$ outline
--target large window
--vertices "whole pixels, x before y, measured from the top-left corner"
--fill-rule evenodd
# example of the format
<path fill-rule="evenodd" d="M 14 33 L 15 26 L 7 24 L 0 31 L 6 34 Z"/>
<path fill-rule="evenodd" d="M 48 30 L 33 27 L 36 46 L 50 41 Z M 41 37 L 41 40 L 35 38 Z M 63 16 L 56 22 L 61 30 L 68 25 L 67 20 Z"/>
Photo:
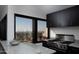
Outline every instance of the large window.
<path fill-rule="evenodd" d="M 41 41 L 45 38 L 44 37 L 43 35 L 46 29 L 46 24 L 47 22 L 45 20 L 37 18 L 27 16 L 15 14 L 15 24 L 16 22 L 15 29 L 15 39 L 19 41 L 28 42 L 32 42 L 37 43 L 35 42 Z M 45 34 L 46 36 L 46 33 Z"/>
<path fill-rule="evenodd" d="M 31 42 L 32 42 L 32 19 L 20 17 L 17 16 L 16 19 L 16 39 L 20 41 Z"/>

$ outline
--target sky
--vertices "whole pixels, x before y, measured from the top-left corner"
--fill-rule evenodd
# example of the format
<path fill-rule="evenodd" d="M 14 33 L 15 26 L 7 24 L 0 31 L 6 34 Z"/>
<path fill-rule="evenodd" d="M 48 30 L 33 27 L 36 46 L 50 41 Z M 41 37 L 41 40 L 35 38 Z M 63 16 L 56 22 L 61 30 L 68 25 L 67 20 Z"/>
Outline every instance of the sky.
<path fill-rule="evenodd" d="M 44 21 L 40 21 L 39 19 L 38 24 L 38 31 L 42 31 L 43 29 L 43 32 L 46 28 L 46 22 Z"/>
<path fill-rule="evenodd" d="M 20 17 L 16 17 L 16 31 L 24 32 L 27 31 L 32 31 L 32 19 L 24 18 Z"/>

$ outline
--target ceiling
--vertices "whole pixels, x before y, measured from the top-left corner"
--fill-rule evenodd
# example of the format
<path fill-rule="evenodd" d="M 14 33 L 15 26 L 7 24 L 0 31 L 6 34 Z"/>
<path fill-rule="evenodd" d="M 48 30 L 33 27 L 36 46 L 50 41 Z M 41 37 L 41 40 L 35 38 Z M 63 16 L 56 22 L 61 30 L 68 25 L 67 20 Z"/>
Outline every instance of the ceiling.
<path fill-rule="evenodd" d="M 20 9 L 17 9 L 20 10 L 21 9 L 24 10 L 24 8 L 27 12 L 29 12 L 27 11 L 31 9 L 31 11 L 36 12 L 34 13 L 39 13 L 35 15 L 38 15 L 40 13 L 41 17 L 46 18 L 46 15 L 50 13 L 51 13 L 62 10 L 68 8 L 75 6 L 76 5 L 13 5 L 18 7 L 14 9 L 21 8 Z M 8 6 L 6 5 L 0 5 L 0 13 L 2 13 L 3 10 L 6 11 L 4 10 L 5 6 Z M 2 14 L 0 14 L 1 17 Z M 24 7 L 22 8 L 20 7 Z M 27 10 L 25 9 L 29 9 Z M 44 16 L 43 17 L 43 15 L 44 15 Z"/>
<path fill-rule="evenodd" d="M 68 8 L 75 6 L 76 5 L 37 5 L 38 8 L 42 11 L 47 14 L 58 11 Z"/>

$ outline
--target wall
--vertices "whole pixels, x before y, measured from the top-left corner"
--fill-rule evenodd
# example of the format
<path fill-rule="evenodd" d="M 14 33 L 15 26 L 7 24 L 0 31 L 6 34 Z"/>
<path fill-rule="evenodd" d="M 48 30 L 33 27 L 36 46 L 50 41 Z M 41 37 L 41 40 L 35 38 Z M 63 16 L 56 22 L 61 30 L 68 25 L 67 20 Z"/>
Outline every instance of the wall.
<path fill-rule="evenodd" d="M 14 14 L 12 6 L 8 6 L 8 12 L 7 19 L 8 17 L 7 22 L 7 38 L 8 42 L 9 42 L 14 39 Z"/>
<path fill-rule="evenodd" d="M 14 13 L 25 15 L 30 16 L 41 18 L 46 19 L 46 15 L 41 11 L 40 12 L 40 8 L 39 10 L 36 6 L 28 6 L 22 5 L 24 6 L 20 5 L 16 6 L 17 5 L 8 5 L 8 20 L 7 27 L 8 25 L 7 32 L 7 36 L 8 42 L 12 41 L 14 38 Z"/>
<path fill-rule="evenodd" d="M 8 5 L 0 5 L 0 20 L 2 20 L 7 13 L 8 11 Z"/>
<path fill-rule="evenodd" d="M 71 34 L 75 35 L 75 39 L 78 40 L 79 40 L 79 27 L 67 27 L 65 28 L 51 28 L 50 30 L 54 32 L 56 34 Z M 54 33 L 50 34 L 53 35 L 53 34 Z"/>

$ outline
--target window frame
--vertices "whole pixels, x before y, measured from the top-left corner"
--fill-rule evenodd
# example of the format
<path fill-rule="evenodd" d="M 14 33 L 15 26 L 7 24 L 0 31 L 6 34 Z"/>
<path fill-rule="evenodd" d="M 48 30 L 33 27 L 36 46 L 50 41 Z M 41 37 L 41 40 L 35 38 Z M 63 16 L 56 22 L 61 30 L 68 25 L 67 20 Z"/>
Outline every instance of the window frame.
<path fill-rule="evenodd" d="M 37 21 L 39 20 L 48 22 L 46 21 L 48 20 L 44 19 L 35 17 L 29 16 L 18 14 L 15 13 L 14 16 L 14 39 L 16 39 L 16 17 L 19 17 L 32 19 L 32 26 L 33 24 L 32 28 L 33 32 L 32 30 L 33 34 L 32 33 L 33 37 L 32 43 L 33 41 L 33 43 L 37 43 L 38 42 L 37 39 L 37 34 L 38 30 L 37 32 L 38 27 L 36 26 L 38 26 L 38 22 Z M 46 22 L 46 26 L 47 28 L 47 24 Z M 49 39 L 49 35 L 48 33 L 48 37 Z M 49 30 L 48 31 L 49 33 Z"/>

